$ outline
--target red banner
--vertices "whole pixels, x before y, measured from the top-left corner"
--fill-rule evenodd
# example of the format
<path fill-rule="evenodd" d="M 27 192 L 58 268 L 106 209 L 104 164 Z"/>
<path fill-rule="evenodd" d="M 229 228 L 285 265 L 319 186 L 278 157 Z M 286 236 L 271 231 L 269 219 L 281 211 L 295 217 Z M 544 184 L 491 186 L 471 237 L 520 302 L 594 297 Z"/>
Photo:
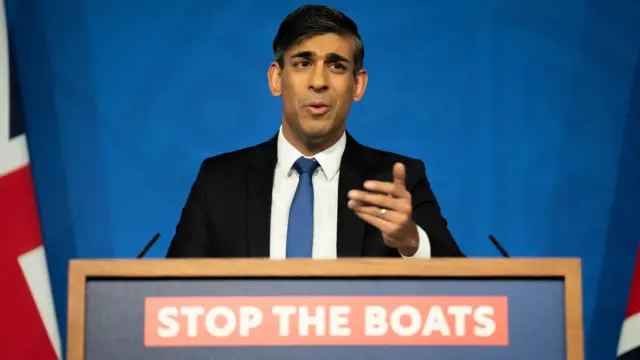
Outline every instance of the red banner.
<path fill-rule="evenodd" d="M 315 346 L 348 345 L 386 346 L 393 345 L 458 345 L 508 346 L 508 313 L 506 297 L 375 296 L 293 296 L 249 297 L 154 297 L 145 299 L 145 346 L 265 346 L 304 345 Z"/>

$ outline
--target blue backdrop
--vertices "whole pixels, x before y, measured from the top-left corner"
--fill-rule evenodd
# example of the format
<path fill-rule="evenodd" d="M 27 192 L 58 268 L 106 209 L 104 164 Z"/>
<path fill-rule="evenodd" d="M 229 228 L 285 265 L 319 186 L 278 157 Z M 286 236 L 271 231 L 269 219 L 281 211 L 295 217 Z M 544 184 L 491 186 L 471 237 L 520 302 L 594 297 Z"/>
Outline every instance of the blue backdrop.
<path fill-rule="evenodd" d="M 363 143 L 422 158 L 455 238 L 469 256 L 497 256 L 486 235 L 493 232 L 515 256 L 575 256 L 583 258 L 586 351 L 589 359 L 613 358 L 624 311 L 640 228 L 640 4 L 635 0 L 514 0 L 396 1 L 369 3 L 330 1 L 358 21 L 366 46 L 365 65 L 370 73 L 370 86 L 363 102 L 354 107 L 348 128 Z M 282 18 L 300 4 L 296 1 L 171 1 L 7 0 L 9 29 L 26 107 L 27 131 L 59 321 L 65 335 L 67 259 L 133 257 L 157 230 L 164 235 L 148 255 L 163 256 L 200 161 L 207 156 L 260 142 L 275 133 L 280 120 L 280 103 L 267 92 L 266 71 L 271 58 L 271 40 Z"/>

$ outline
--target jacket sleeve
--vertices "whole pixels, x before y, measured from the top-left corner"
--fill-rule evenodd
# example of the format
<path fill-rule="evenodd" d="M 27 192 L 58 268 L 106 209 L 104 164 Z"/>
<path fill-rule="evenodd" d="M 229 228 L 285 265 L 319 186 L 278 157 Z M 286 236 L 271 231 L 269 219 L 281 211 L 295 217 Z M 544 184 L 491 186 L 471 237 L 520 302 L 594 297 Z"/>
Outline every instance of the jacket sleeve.
<path fill-rule="evenodd" d="M 415 160 L 412 164 L 413 181 L 408 186 L 412 197 L 413 217 L 414 222 L 422 229 L 426 232 L 430 243 L 431 257 L 465 257 L 448 229 L 446 220 L 441 213 L 440 207 L 432 190 L 427 177 L 424 163 L 420 160 Z M 410 176 L 408 168 L 407 175 Z"/>
<path fill-rule="evenodd" d="M 212 232 L 210 226 L 207 206 L 208 202 L 206 185 L 212 171 L 211 159 L 207 159 L 202 162 L 196 178 L 191 188 L 177 225 L 175 234 L 168 249 L 166 256 L 168 258 L 191 258 L 206 257 L 209 252 L 210 248 Z"/>

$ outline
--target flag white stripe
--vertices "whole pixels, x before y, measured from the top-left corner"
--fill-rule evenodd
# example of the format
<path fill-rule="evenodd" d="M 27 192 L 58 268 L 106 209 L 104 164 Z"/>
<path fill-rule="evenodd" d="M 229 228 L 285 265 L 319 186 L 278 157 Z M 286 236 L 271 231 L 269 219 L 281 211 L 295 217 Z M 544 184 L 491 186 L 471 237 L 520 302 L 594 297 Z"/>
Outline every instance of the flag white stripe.
<path fill-rule="evenodd" d="M 43 246 L 40 246 L 18 257 L 18 260 L 24 276 L 26 280 L 35 303 L 51 343 L 59 360 L 61 357 L 61 344 L 52 297 L 48 270 Z"/>
<path fill-rule="evenodd" d="M 9 79 L 9 54 L 7 30 L 5 15 L 4 1 L 1 3 L 0 10 L 0 119 L 6 119 L 6 121 L 0 121 L 0 143 L 6 141 L 8 138 L 9 131 L 8 124 L 10 106 L 9 98 L 10 94 Z M 0 158 L 4 158 L 6 157 L 4 152 L 0 152 Z"/>
<path fill-rule="evenodd" d="M 29 164 L 29 157 L 26 137 L 22 135 L 9 141 L 10 91 L 9 52 L 4 3 L 0 7 L 0 177 L 5 175 Z"/>
<path fill-rule="evenodd" d="M 5 142 L 7 138 L 0 138 L 0 177 L 4 176 L 29 164 L 30 159 L 29 157 L 26 137 L 24 134 L 12 139 L 11 141 Z M 4 127 L 3 121 L 0 121 L 0 127 Z M 4 123 L 8 125 L 8 121 Z"/>
<path fill-rule="evenodd" d="M 625 319 L 623 323 L 620 336 L 617 354 L 617 356 L 620 356 L 627 352 L 636 348 L 640 348 L 640 313 L 637 313 Z"/>

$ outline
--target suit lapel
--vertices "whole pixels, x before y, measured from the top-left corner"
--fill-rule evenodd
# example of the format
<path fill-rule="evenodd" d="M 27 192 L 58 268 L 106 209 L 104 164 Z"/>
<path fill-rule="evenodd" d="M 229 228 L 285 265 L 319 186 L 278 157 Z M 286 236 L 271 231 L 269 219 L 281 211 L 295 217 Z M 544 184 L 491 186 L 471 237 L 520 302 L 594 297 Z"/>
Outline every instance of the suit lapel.
<path fill-rule="evenodd" d="M 246 222 L 248 253 L 249 257 L 269 258 L 270 254 L 270 230 L 272 195 L 273 179 L 277 158 L 277 136 L 268 141 L 258 146 L 252 150 L 254 150 L 252 154 L 246 181 L 246 205 L 247 213 Z"/>
<path fill-rule="evenodd" d="M 277 135 L 268 141 L 255 147 L 251 153 L 249 168 L 246 181 L 246 227 L 248 250 L 248 257 L 268 258 L 270 254 L 270 230 L 273 182 L 274 173 L 277 160 Z M 338 194 L 337 257 L 362 257 L 366 223 L 362 220 L 347 206 L 348 200 L 348 192 L 353 189 L 362 189 L 363 182 L 368 169 L 373 165 L 366 153 L 365 149 L 359 144 L 347 133 L 347 144 L 341 161 Z"/>
<path fill-rule="evenodd" d="M 338 195 L 337 249 L 337 257 L 358 257 L 362 256 L 365 233 L 365 222 L 356 215 L 348 206 L 348 192 L 353 189 L 362 189 L 364 178 L 368 165 L 362 146 L 357 143 L 348 133 L 347 136 L 347 142 L 344 154 L 341 162 Z"/>

